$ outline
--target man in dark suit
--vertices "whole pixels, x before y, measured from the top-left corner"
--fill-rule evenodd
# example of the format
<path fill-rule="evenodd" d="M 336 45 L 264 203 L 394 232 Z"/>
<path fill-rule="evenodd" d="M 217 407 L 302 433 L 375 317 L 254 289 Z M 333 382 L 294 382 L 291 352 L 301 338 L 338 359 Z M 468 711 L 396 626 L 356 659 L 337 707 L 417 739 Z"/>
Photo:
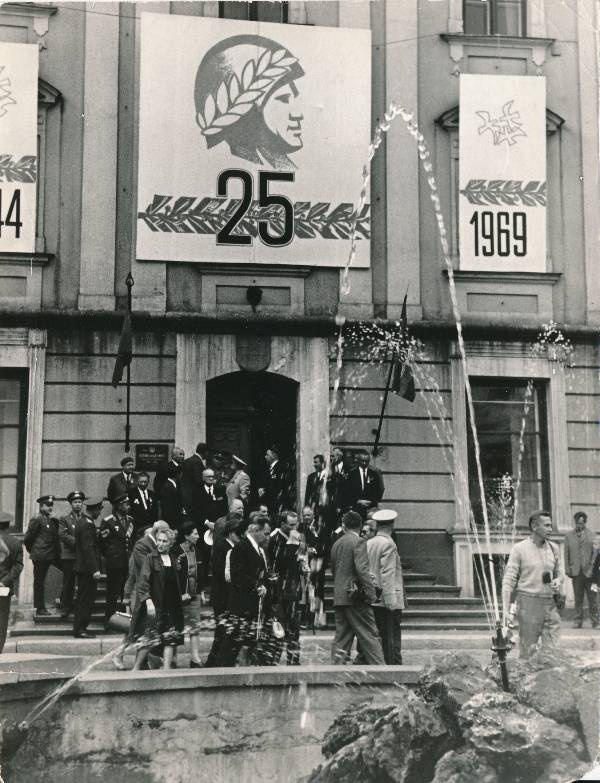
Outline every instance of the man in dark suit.
<path fill-rule="evenodd" d="M 144 530 L 152 526 L 157 517 L 157 502 L 153 491 L 148 489 L 149 481 L 149 475 L 144 472 L 138 473 L 137 486 L 129 491 L 130 512 L 134 522 L 134 531 L 133 536 L 134 542 L 144 535 Z"/>
<path fill-rule="evenodd" d="M 50 565 L 60 566 L 60 546 L 58 534 L 58 519 L 53 516 L 54 504 L 54 495 L 45 495 L 37 499 L 40 509 L 40 513 L 31 519 L 23 541 L 33 563 L 33 579 L 34 607 L 36 611 L 36 616 L 47 616 L 51 613 L 45 607 L 44 584 Z"/>
<path fill-rule="evenodd" d="M 123 602 L 125 584 L 128 574 L 129 557 L 133 533 L 133 520 L 129 513 L 129 499 L 127 494 L 115 499 L 113 503 L 113 513 L 102 520 L 99 531 L 100 548 L 105 559 L 107 577 L 106 586 L 105 626 L 116 610 L 118 602 Z"/>
<path fill-rule="evenodd" d="M 133 473 L 134 469 L 134 461 L 132 457 L 126 456 L 120 462 L 122 470 L 111 477 L 108 484 L 106 496 L 112 504 L 117 497 L 125 496 L 134 488 L 135 484 Z"/>
<path fill-rule="evenodd" d="M 204 666 L 209 668 L 217 665 L 221 643 L 225 634 L 226 615 L 230 584 L 227 580 L 225 571 L 228 558 L 235 545 L 241 540 L 238 533 L 242 518 L 236 516 L 226 521 L 223 531 L 224 535 L 216 540 L 213 545 L 211 564 L 212 573 L 211 584 L 211 602 L 214 614 L 215 624 L 213 643 L 205 662 Z"/>
<path fill-rule="evenodd" d="M 186 514 L 195 521 L 198 521 L 200 510 L 200 491 L 203 485 L 202 476 L 203 472 L 208 466 L 209 451 L 206 443 L 202 442 L 197 444 L 195 453 L 183 461 L 182 467 L 180 487 L 183 506 L 186 510 Z"/>
<path fill-rule="evenodd" d="M 385 665 L 381 641 L 371 605 L 377 599 L 375 580 L 370 570 L 366 542 L 360 538 L 359 533 L 362 523 L 362 517 L 356 512 L 347 512 L 342 519 L 347 532 L 336 541 L 331 550 L 331 566 L 334 578 L 334 596 L 336 631 L 332 649 L 332 664 L 343 664 L 348 661 L 355 636 L 366 665 Z"/>
<path fill-rule="evenodd" d="M 328 504 L 328 478 L 325 458 L 322 454 L 318 454 L 313 457 L 314 472 L 308 475 L 306 485 L 305 492 L 304 507 L 310 507 L 315 513 L 315 515 L 320 517 L 322 511 Z"/>
<path fill-rule="evenodd" d="M 216 666 L 234 666 L 242 645 L 246 644 L 253 649 L 256 642 L 256 637 L 253 631 L 255 622 L 261 622 L 260 613 L 261 605 L 267 593 L 267 589 L 264 583 L 268 569 L 266 557 L 262 548 L 267 541 L 270 531 L 269 525 L 263 518 L 255 517 L 248 527 L 246 534 L 232 550 L 230 558 L 230 586 L 228 600 L 228 622 L 217 658 Z"/>
<path fill-rule="evenodd" d="M 169 464 L 167 471 L 167 479 L 161 488 L 160 501 L 160 510 L 162 519 L 166 521 L 173 530 L 178 530 L 186 517 L 185 509 L 183 507 L 177 469 Z"/>
<path fill-rule="evenodd" d="M 346 507 L 347 503 L 346 498 L 346 494 L 348 475 L 348 468 L 344 460 L 344 454 L 340 448 L 336 447 L 332 451 L 330 461 L 330 469 L 328 479 L 328 489 L 329 509 L 339 516 L 338 522 L 341 518 L 341 513 Z"/>
<path fill-rule="evenodd" d="M 370 455 L 366 452 L 361 452 L 358 456 L 358 466 L 349 473 L 346 492 L 347 496 L 347 502 L 351 509 L 358 512 L 365 521 L 368 509 L 377 507 L 384 494 L 384 484 L 381 474 L 377 471 L 370 467 Z"/>
<path fill-rule="evenodd" d="M 83 515 L 83 505 L 86 495 L 80 491 L 73 491 L 66 497 L 71 506 L 71 511 L 59 520 L 58 534 L 60 539 L 61 563 L 63 578 L 61 597 L 62 618 L 66 619 L 72 613 L 75 583 L 75 573 L 74 568 L 76 555 L 75 550 L 75 529 L 76 525 Z"/>
<path fill-rule="evenodd" d="M 75 553 L 74 570 L 77 576 L 77 595 L 74 619 L 73 632 L 74 638 L 92 638 L 96 635 L 87 630 L 91 617 L 96 596 L 97 584 L 101 576 L 101 555 L 95 521 L 100 515 L 103 502 L 101 498 L 88 498 L 85 503 L 87 513 L 79 516 L 74 527 L 74 549 Z"/>
<path fill-rule="evenodd" d="M 22 543 L 7 531 L 13 518 L 8 514 L 0 511 L 0 652 L 1 654 L 6 640 L 10 611 L 11 596 L 14 594 L 23 565 Z"/>
<path fill-rule="evenodd" d="M 276 513 L 282 510 L 284 506 L 285 486 L 284 467 L 280 460 L 278 451 L 274 446 L 266 450 L 265 456 L 265 460 L 267 464 L 267 471 L 263 486 L 258 488 L 258 495 L 259 499 L 266 504 L 271 513 Z"/>
<path fill-rule="evenodd" d="M 153 483 L 153 489 L 157 498 L 159 497 L 162 487 L 169 476 L 169 468 L 173 469 L 177 478 L 181 476 L 182 465 L 185 458 L 185 452 L 180 446 L 174 446 L 171 452 L 171 456 L 168 462 L 164 463 L 160 463 L 157 467 Z"/>

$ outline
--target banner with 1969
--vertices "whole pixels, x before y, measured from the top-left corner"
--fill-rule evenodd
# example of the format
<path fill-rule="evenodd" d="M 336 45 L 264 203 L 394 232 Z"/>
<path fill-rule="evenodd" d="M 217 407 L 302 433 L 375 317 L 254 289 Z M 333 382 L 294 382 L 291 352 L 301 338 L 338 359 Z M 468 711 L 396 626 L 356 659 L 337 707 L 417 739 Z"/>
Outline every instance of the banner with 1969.
<path fill-rule="evenodd" d="M 546 153 L 545 78 L 540 76 L 460 75 L 459 185 L 460 270 L 546 272 Z"/>
<path fill-rule="evenodd" d="M 352 228 L 356 226 L 356 266 L 369 267 L 370 203 L 357 210 L 370 139 L 370 31 L 298 26 L 143 13 L 141 25 L 141 52 L 137 234 L 138 260 L 251 263 L 341 267 L 347 263 Z"/>
<path fill-rule="evenodd" d="M 37 181 L 37 142 L 38 46 L 34 44 L 25 44 L 0 42 L 0 252 L 16 252 L 31 253 L 35 251 Z"/>

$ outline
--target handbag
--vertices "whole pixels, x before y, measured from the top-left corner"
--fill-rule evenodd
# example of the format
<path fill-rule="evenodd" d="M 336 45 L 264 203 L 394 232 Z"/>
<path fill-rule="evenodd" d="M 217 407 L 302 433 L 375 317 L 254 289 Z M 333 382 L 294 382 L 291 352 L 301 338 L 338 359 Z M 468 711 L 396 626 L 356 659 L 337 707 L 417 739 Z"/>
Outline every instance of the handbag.
<path fill-rule="evenodd" d="M 132 615 L 122 612 L 115 612 L 109 619 L 107 625 L 110 628 L 121 633 L 128 633 L 130 629 Z"/>
<path fill-rule="evenodd" d="M 272 635 L 277 639 L 283 639 L 285 636 L 285 631 L 283 625 L 277 620 L 273 618 L 271 625 Z"/>

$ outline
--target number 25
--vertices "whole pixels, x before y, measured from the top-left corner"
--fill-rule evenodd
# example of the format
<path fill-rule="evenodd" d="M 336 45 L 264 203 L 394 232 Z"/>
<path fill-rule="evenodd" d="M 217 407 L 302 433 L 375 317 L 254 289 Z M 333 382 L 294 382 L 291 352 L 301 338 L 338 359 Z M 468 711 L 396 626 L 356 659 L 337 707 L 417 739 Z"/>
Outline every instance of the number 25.
<path fill-rule="evenodd" d="M 283 232 L 279 234 L 272 234 L 269 230 L 269 219 L 258 219 L 258 233 L 261 240 L 265 245 L 273 247 L 280 247 L 290 243 L 294 235 L 294 212 L 292 203 L 284 196 L 269 193 L 269 182 L 274 181 L 294 182 L 294 173 L 260 171 L 259 176 L 259 193 L 258 204 L 262 209 L 277 205 L 283 209 Z M 232 234 L 233 231 L 251 206 L 253 195 L 253 180 L 250 173 L 241 169 L 228 169 L 219 174 L 217 180 L 217 195 L 224 198 L 227 194 L 227 184 L 230 179 L 239 179 L 243 185 L 243 193 L 241 201 L 226 224 L 219 230 L 216 236 L 217 244 L 226 245 L 252 245 L 252 236 L 245 234 Z"/>

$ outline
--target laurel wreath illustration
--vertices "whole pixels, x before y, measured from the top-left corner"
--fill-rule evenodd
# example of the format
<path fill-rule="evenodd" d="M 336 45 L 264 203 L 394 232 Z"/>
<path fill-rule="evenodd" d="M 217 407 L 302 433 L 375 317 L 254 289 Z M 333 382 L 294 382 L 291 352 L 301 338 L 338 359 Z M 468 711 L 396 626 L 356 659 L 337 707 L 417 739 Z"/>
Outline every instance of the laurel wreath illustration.
<path fill-rule="evenodd" d="M 483 205 L 490 204 L 507 205 L 546 206 L 546 182 L 537 181 L 507 180 L 479 180 L 473 179 L 468 181 L 466 187 L 459 192 L 472 204 Z"/>
<path fill-rule="evenodd" d="M 215 96 L 209 94 L 206 99 L 203 113 L 199 113 L 197 119 L 204 136 L 215 135 L 236 122 L 250 110 L 279 77 L 285 74 L 298 59 L 289 55 L 285 49 L 274 50 L 266 50 L 256 62 L 253 58 L 247 62 L 240 77 L 234 73 L 228 82 L 223 81 L 219 87 Z"/>
<path fill-rule="evenodd" d="M 23 156 L 19 159 L 13 158 L 12 154 L 0 154 L 0 182 L 15 182 L 32 183 L 36 182 L 37 172 L 37 160 L 36 156 Z"/>
<path fill-rule="evenodd" d="M 152 202 L 138 216 L 153 232 L 176 233 L 217 234 L 230 219 L 240 204 L 239 199 L 180 197 L 155 195 Z M 297 238 L 308 239 L 320 237 L 333 240 L 350 238 L 355 224 L 357 239 L 368 239 L 370 235 L 370 204 L 365 204 L 358 214 L 352 203 L 343 203 L 333 206 L 328 202 L 295 202 L 294 207 L 294 233 Z M 268 221 L 271 234 L 282 234 L 284 230 L 283 210 L 277 206 L 261 207 L 254 200 L 246 213 L 238 222 L 232 234 L 258 236 L 258 220 Z"/>

